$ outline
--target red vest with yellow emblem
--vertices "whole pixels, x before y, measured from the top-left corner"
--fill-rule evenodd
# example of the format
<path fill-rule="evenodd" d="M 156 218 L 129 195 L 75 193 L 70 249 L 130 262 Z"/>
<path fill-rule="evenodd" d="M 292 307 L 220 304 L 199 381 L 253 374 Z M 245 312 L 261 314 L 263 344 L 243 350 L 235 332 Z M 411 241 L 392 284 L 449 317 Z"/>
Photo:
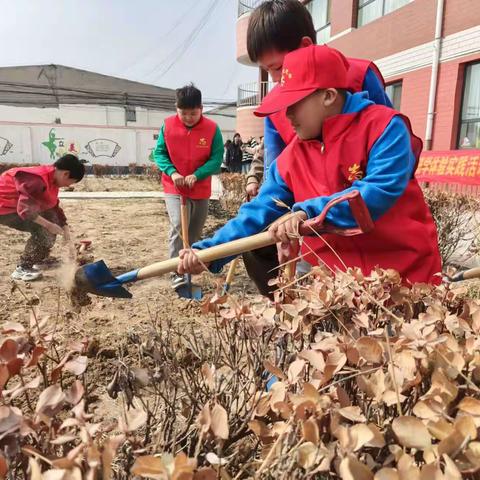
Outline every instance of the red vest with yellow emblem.
<path fill-rule="evenodd" d="M 210 158 L 212 149 L 212 144 L 216 131 L 217 125 L 212 121 L 202 116 L 199 122 L 193 128 L 187 128 L 177 115 L 165 119 L 165 123 L 164 136 L 166 145 L 170 158 L 177 172 L 183 176 L 187 176 L 192 174 Z M 180 193 L 189 198 L 194 199 L 208 199 L 211 195 L 211 177 L 202 180 L 198 180 L 192 189 L 184 188 L 181 193 L 177 190 L 170 176 L 163 174 L 162 181 L 165 193 L 176 194 Z"/>
<path fill-rule="evenodd" d="M 362 59 L 348 58 L 349 65 L 349 69 L 347 73 L 348 90 L 354 93 L 362 91 L 365 78 L 368 70 L 372 69 L 383 85 L 385 87 L 385 82 L 381 73 L 376 65 L 372 61 Z M 295 136 L 295 132 L 290 122 L 286 116 L 286 110 L 282 110 L 273 114 L 269 115 L 269 117 L 277 131 L 286 145 L 287 145 L 292 141 Z"/>
<path fill-rule="evenodd" d="M 42 194 L 35 198 L 39 211 L 45 211 L 55 207 L 58 203 L 58 196 L 59 190 L 54 181 L 54 176 L 55 168 L 52 164 L 47 166 L 26 167 L 13 168 L 6 171 L 0 176 L 0 214 L 4 214 L 16 213 L 19 196 L 15 183 L 15 175 L 19 172 L 24 172 L 38 176 L 42 179 L 45 185 L 45 189 Z"/>
<path fill-rule="evenodd" d="M 366 171 L 370 149 L 381 135 L 397 112 L 384 106 L 372 105 L 359 112 L 337 115 L 326 120 L 323 126 L 323 143 L 317 140 L 301 141 L 297 138 L 287 148 L 278 160 L 278 171 L 295 196 L 295 203 L 320 196 L 328 196 L 350 187 L 355 180 L 363 177 Z M 434 276 L 442 270 L 435 224 L 416 179 L 412 176 L 404 193 L 386 213 L 375 221 L 375 227 L 372 232 L 347 238 L 331 234 L 323 236 L 348 267 L 358 266 L 367 275 L 376 267 L 397 269 L 405 281 L 439 283 L 441 278 Z M 345 269 L 329 247 L 319 237 L 305 237 L 302 251 L 305 259 L 314 265 L 319 265 L 318 256 L 332 268 Z M 422 146 L 421 140 L 412 134 L 409 120 L 402 116 L 410 130 L 412 149 L 418 161 Z M 311 254 L 311 248 L 317 256 Z"/>

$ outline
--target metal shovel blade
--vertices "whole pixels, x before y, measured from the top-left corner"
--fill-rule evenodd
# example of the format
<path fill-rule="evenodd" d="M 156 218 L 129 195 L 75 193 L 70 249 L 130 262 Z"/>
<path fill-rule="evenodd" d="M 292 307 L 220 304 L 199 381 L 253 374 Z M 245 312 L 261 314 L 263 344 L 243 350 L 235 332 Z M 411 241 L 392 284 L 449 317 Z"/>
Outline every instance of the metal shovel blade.
<path fill-rule="evenodd" d="M 176 287 L 176 292 L 179 297 L 188 299 L 201 300 L 203 296 L 202 293 L 201 287 L 193 284 L 191 279 L 191 275 L 187 275 L 187 280 L 185 284 L 181 285 L 177 288 Z"/>
<path fill-rule="evenodd" d="M 122 286 L 122 282 L 113 275 L 103 260 L 101 260 L 96 262 L 84 265 L 78 269 L 75 274 L 75 283 L 76 287 L 84 291 L 101 296 L 115 298 L 132 298 L 132 294 Z"/>

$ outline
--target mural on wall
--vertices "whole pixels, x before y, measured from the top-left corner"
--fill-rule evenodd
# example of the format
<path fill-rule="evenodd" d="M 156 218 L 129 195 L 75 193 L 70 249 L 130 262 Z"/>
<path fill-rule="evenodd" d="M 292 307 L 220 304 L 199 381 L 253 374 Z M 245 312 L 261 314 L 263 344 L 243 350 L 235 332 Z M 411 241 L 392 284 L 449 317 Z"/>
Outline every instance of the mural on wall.
<path fill-rule="evenodd" d="M 121 146 L 116 142 L 109 139 L 98 138 L 93 140 L 89 141 L 85 147 L 88 153 L 95 158 L 103 156 L 111 158 L 115 157 L 120 150 L 121 150 Z"/>
<path fill-rule="evenodd" d="M 94 158 L 101 157 L 105 157 L 112 158 L 116 156 L 122 147 L 114 140 L 102 138 L 97 138 L 89 141 L 84 147 L 85 151 L 82 151 L 80 144 L 74 140 L 65 141 L 65 139 L 61 137 L 57 137 L 55 129 L 53 127 L 49 132 L 47 141 L 42 142 L 43 146 L 48 149 L 50 155 L 50 159 L 54 160 L 63 155 L 70 153 L 77 155 L 89 155 Z"/>
<path fill-rule="evenodd" d="M 12 144 L 7 138 L 1 137 L 0 138 L 0 156 L 4 156 L 5 155 L 10 151 L 13 146 L 13 142 Z"/>

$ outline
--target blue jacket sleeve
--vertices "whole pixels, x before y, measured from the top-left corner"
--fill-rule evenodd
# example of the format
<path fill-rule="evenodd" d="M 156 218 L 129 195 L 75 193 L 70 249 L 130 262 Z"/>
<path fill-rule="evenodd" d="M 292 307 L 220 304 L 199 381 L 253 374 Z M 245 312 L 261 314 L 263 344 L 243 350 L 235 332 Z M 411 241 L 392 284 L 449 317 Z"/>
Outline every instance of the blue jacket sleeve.
<path fill-rule="evenodd" d="M 259 194 L 251 201 L 243 204 L 240 208 L 237 215 L 216 232 L 213 237 L 197 242 L 191 246 L 196 249 L 204 249 L 238 239 L 259 233 L 266 229 L 271 223 L 289 211 L 283 204 L 290 207 L 294 204 L 294 199 L 293 195 L 280 175 L 278 171 L 276 161 L 271 166 L 266 180 L 260 189 Z M 235 257 L 230 257 L 215 261 L 210 264 L 210 270 L 214 273 L 218 273 L 224 265 Z"/>
<path fill-rule="evenodd" d="M 275 161 L 286 146 L 285 144 L 270 118 L 266 117 L 264 123 L 264 173 L 266 177 L 271 164 Z"/>
<path fill-rule="evenodd" d="M 400 196 L 404 193 L 409 181 L 413 176 L 416 160 L 411 147 L 409 131 L 401 117 L 395 116 L 377 141 L 373 145 L 370 152 L 366 170 L 366 175 L 363 179 L 354 181 L 350 188 L 326 197 L 318 197 L 297 203 L 293 206 L 293 210 L 304 210 L 310 219 L 319 215 L 325 206 L 330 200 L 353 190 L 358 190 L 366 204 L 373 219 L 378 219 L 392 207 Z M 356 224 L 347 202 L 343 202 L 331 208 L 326 218 L 329 223 L 341 228 L 354 228 Z"/>
<path fill-rule="evenodd" d="M 369 99 L 373 101 L 375 104 L 389 106 L 387 107 L 393 108 L 392 103 L 385 91 L 382 81 L 378 78 L 377 74 L 371 69 L 369 68 L 366 73 L 363 85 L 363 90 L 367 91 L 369 95 Z"/>

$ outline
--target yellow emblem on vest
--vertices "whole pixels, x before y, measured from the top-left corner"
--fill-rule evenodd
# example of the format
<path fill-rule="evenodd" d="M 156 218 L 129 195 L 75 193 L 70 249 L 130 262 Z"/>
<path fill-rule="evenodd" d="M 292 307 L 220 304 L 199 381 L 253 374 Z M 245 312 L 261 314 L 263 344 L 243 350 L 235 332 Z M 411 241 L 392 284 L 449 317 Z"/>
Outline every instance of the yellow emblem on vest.
<path fill-rule="evenodd" d="M 356 164 L 351 165 L 348 169 L 349 174 L 348 181 L 353 182 L 356 180 L 359 180 L 363 178 L 364 174 L 359 165 L 355 163 Z"/>
<path fill-rule="evenodd" d="M 282 72 L 282 74 L 280 82 L 281 86 L 284 86 L 287 80 L 287 79 L 291 79 L 293 76 L 293 74 L 287 69 L 283 69 Z"/>
<path fill-rule="evenodd" d="M 203 137 L 199 139 L 198 146 L 202 147 L 206 147 L 208 146 L 207 144 L 207 140 Z"/>

